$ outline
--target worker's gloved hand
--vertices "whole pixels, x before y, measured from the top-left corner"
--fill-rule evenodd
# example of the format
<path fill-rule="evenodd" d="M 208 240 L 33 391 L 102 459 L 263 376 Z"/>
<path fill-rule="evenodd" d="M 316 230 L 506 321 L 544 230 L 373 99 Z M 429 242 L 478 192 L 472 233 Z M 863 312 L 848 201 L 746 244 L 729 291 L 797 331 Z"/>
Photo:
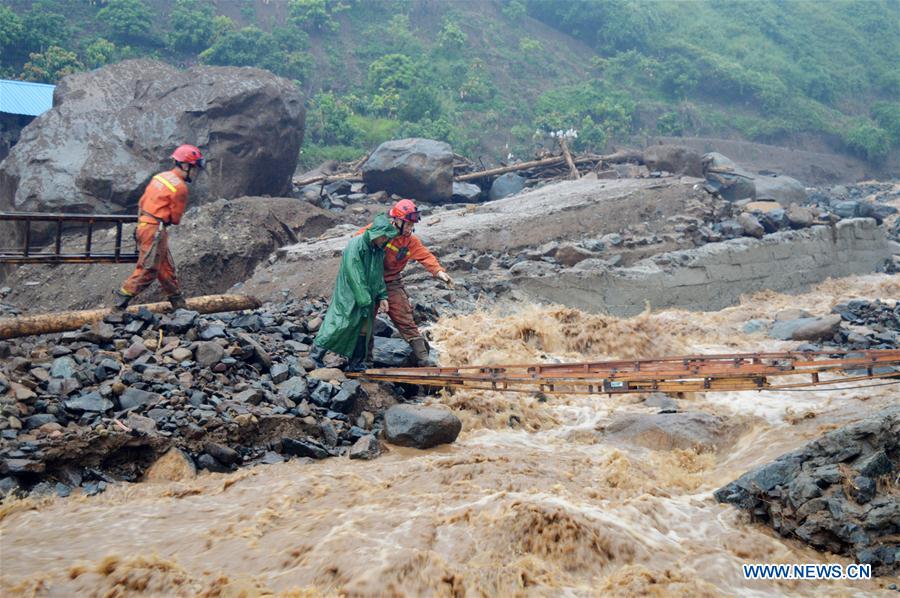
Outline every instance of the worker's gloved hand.
<path fill-rule="evenodd" d="M 386 300 L 382 300 L 379 302 L 378 311 L 380 313 L 387 313 L 389 309 L 389 304 L 388 300 L 384 299 Z"/>
<path fill-rule="evenodd" d="M 450 276 L 444 271 L 441 271 L 436 274 L 436 277 L 450 287 L 454 287 L 454 282 Z"/>

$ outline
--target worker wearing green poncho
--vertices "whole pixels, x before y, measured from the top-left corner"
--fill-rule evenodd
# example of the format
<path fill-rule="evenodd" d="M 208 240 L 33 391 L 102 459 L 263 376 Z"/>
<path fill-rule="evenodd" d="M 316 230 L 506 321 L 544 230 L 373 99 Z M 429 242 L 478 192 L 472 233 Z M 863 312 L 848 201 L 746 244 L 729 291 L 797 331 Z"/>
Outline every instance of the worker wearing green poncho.
<path fill-rule="evenodd" d="M 364 233 L 351 239 L 344 250 L 331 301 L 314 343 L 314 348 L 310 355 L 320 368 L 326 350 L 348 357 L 347 371 L 359 371 L 365 369 L 369 338 L 373 333 L 373 324 L 377 310 L 386 312 L 388 295 L 383 275 L 384 245 L 398 234 L 398 229 L 394 227 L 386 214 L 382 213 L 375 218 L 371 227 Z"/>

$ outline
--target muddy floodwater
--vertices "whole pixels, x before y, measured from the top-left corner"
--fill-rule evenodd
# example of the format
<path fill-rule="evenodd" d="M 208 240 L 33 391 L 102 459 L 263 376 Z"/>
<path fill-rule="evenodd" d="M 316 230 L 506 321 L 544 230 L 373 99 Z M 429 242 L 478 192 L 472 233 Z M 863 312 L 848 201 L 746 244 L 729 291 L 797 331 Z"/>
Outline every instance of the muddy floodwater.
<path fill-rule="evenodd" d="M 1 506 L 2 592 L 10 596 L 109 596 L 418 595 L 456 596 L 563 595 L 740 596 L 797 595 L 898 595 L 886 589 L 897 577 L 862 581 L 745 581 L 742 563 L 851 563 L 849 559 L 818 552 L 751 522 L 733 507 L 716 503 L 711 492 L 749 470 L 830 430 L 900 401 L 897 385 L 850 390 L 689 395 L 678 399 L 679 409 L 721 415 L 728 431 L 718 448 L 656 450 L 626 438 L 608 438 L 599 431 L 618 413 L 657 413 L 637 396 L 553 397 L 544 402 L 527 395 L 468 392 L 430 398 L 456 410 L 465 428 L 456 444 L 426 451 L 394 448 L 372 463 L 339 458 L 313 463 L 299 461 L 248 468 L 233 474 L 203 474 L 186 483 L 115 484 L 99 497 L 13 501 Z M 520 308 L 502 315 L 483 313 L 441 320 L 432 330 L 447 363 L 499 363 L 505 361 L 651 356 L 689 352 L 729 352 L 787 348 L 790 344 L 739 332 L 743 322 L 794 306 L 822 315 L 839 299 L 900 297 L 900 277 L 870 276 L 820 285 L 814 292 L 794 297 L 765 293 L 721 312 L 701 314 L 667 311 L 621 321 L 559 308 Z"/>

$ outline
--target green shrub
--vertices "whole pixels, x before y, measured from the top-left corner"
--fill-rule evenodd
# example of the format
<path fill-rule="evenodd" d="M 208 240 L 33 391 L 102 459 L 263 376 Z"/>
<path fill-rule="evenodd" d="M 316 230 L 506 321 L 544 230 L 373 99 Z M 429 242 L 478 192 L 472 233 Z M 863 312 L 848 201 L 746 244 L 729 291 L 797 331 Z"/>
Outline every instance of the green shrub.
<path fill-rule="evenodd" d="M 155 29 L 157 21 L 153 16 L 149 8 L 140 0 L 109 0 L 104 8 L 98 12 L 97 17 L 110 33 L 112 38 L 123 41 L 152 39 L 151 28 Z"/>
<path fill-rule="evenodd" d="M 175 50 L 187 52 L 205 49 L 214 35 L 214 18 L 215 14 L 213 6 L 204 1 L 188 0 L 177 0 L 169 16 L 170 21 L 175 25 L 168 30 L 167 39 L 168 46 Z"/>
<path fill-rule="evenodd" d="M 446 52 L 453 53 L 458 53 L 465 45 L 467 41 L 467 36 L 455 22 L 446 18 L 438 35 L 438 46 Z"/>
<path fill-rule="evenodd" d="M 335 32 L 339 27 L 338 22 L 334 19 L 334 15 L 348 7 L 337 0 L 288 0 L 289 25 L 300 27 L 308 31 Z"/>
<path fill-rule="evenodd" d="M 852 121 L 843 132 L 842 139 L 850 150 L 871 162 L 877 162 L 884 159 L 890 151 L 890 139 L 886 132 L 867 119 L 857 118 Z"/>
<path fill-rule="evenodd" d="M 310 102 L 306 120 L 306 131 L 307 139 L 315 145 L 346 146 L 354 145 L 362 135 L 362 131 L 352 123 L 353 113 L 349 104 L 329 91 L 316 94 Z"/>
<path fill-rule="evenodd" d="M 872 110 L 872 115 L 878 126 L 884 130 L 888 135 L 892 144 L 896 146 L 900 146 L 900 103 L 894 102 L 880 102 L 873 105 Z"/>
<path fill-rule="evenodd" d="M 0 49 L 5 50 L 12 49 L 19 44 L 23 37 L 24 33 L 24 26 L 22 20 L 6 6 L 0 6 Z"/>
<path fill-rule="evenodd" d="M 29 61 L 24 66 L 21 76 L 22 80 L 46 83 L 55 83 L 63 76 L 84 70 L 84 66 L 78 59 L 74 52 L 67 51 L 57 46 L 52 46 L 42 53 L 31 53 Z"/>
<path fill-rule="evenodd" d="M 111 42 L 102 38 L 98 38 L 86 46 L 84 50 L 85 64 L 88 68 L 98 68 L 110 63 L 114 60 L 117 54 L 117 47 Z"/>

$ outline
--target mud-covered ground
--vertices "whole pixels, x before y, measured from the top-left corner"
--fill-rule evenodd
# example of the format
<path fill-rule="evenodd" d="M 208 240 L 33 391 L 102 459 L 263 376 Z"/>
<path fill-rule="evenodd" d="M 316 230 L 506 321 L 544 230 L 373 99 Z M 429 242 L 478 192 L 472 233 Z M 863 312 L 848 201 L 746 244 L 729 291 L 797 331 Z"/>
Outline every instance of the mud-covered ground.
<path fill-rule="evenodd" d="M 674 448 L 665 446 L 666 437 L 609 433 L 618 417 L 659 412 L 660 403 L 627 396 L 538 399 L 527 395 L 472 392 L 432 397 L 455 411 L 465 423 L 457 443 L 425 451 L 396 448 L 375 461 L 363 463 L 346 459 L 261 465 L 231 474 L 203 474 L 187 482 L 115 485 L 101 496 L 12 500 L 0 509 L 3 591 L 11 595 L 70 596 L 75 594 L 189 596 L 262 595 L 499 595 L 528 594 L 700 596 L 739 595 L 873 595 L 900 580 L 767 582 L 743 580 L 740 564 L 757 562 L 850 563 L 847 559 L 815 551 L 754 524 L 733 507 L 717 504 L 711 493 L 744 472 L 837 427 L 898 401 L 895 385 L 851 390 L 690 395 L 673 399 L 680 412 L 705 412 L 712 441 L 686 439 Z M 825 315 L 837 302 L 858 298 L 884 300 L 900 296 L 899 276 L 873 275 L 824 283 L 805 295 L 757 294 L 738 306 L 713 313 L 665 311 L 622 320 L 564 309 L 530 307 L 441 319 L 431 331 L 446 363 L 592 359 L 791 348 L 798 343 L 742 333 L 744 323 L 787 308 L 802 308 L 814 315 Z"/>

